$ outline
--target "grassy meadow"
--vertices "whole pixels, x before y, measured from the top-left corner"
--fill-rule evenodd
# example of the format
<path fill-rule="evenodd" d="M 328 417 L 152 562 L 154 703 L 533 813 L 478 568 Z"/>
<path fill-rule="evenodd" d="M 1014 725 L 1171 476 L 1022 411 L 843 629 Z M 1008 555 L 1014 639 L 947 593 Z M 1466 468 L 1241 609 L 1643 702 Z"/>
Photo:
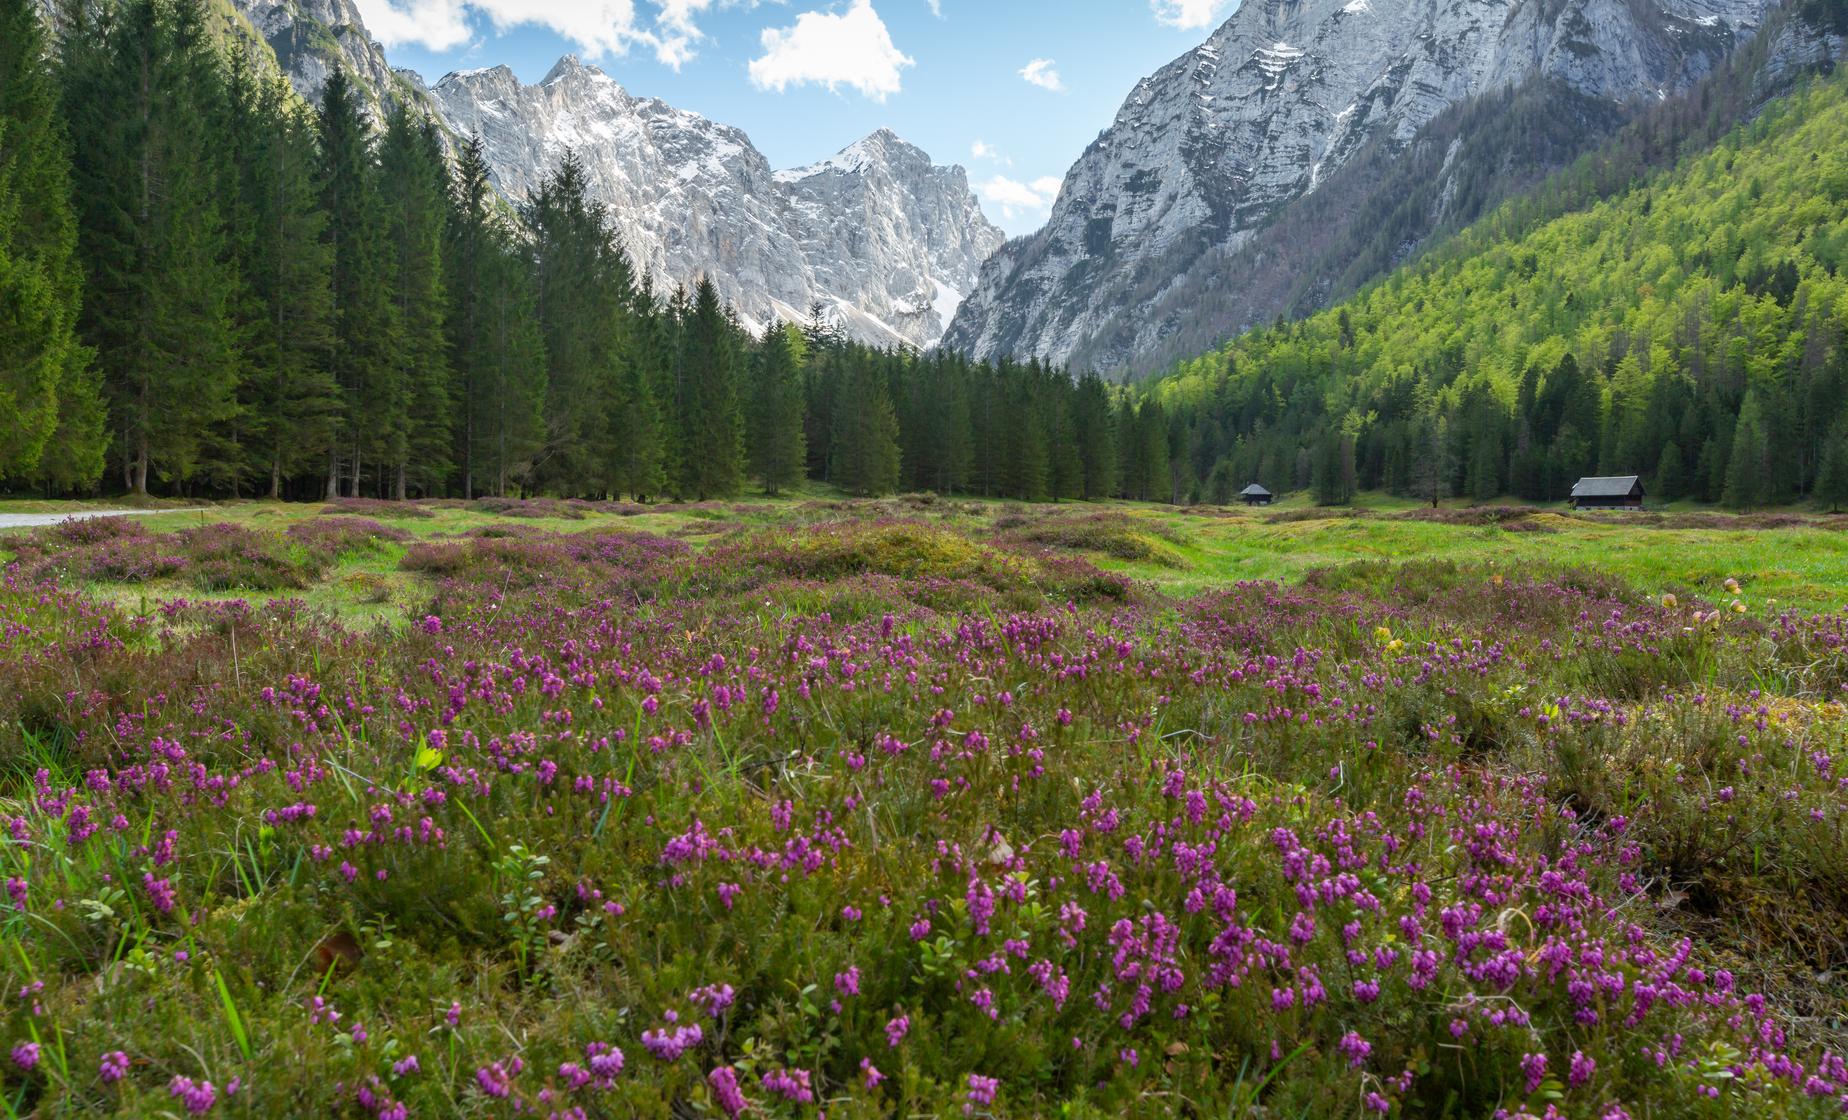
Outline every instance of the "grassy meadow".
<path fill-rule="evenodd" d="M 560 501 L 235 503 L 0 532 L 0 994 L 0 1111 L 7 1115 L 636 1116 L 1786 1117 L 1839 1115 L 1848 1096 L 1848 538 L 1842 518 L 1672 510 L 1639 515 L 1364 503 L 1352 510 L 1054 506 L 918 497 L 859 502 L 808 490 L 785 498 L 650 507 Z M 60 513 L 77 506 L 15 502 L 0 513 Z"/>

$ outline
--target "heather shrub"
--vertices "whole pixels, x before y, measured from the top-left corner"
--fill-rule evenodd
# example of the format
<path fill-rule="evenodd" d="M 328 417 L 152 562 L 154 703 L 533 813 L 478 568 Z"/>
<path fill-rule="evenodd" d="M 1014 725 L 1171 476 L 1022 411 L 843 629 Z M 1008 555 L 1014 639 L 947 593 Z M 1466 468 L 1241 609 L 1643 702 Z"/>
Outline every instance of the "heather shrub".
<path fill-rule="evenodd" d="M 427 519 L 435 516 L 434 512 L 421 503 L 383 499 L 348 497 L 330 499 L 323 506 L 323 513 L 355 515 L 373 518 L 396 519 Z"/>
<path fill-rule="evenodd" d="M 1186 567 L 1186 561 L 1170 540 L 1163 537 L 1171 532 L 1158 522 L 1110 513 L 1096 513 L 1087 515 L 1054 517 L 1026 521 L 1012 531 L 1012 538 L 1033 545 L 1102 554 L 1125 561 L 1148 563 L 1170 568 Z"/>
<path fill-rule="evenodd" d="M 17 1113 L 292 1115 L 729 1115 L 1040 1115 L 1802 1117 L 1840 1114 L 1846 993 L 1830 978 L 1847 923 L 1842 673 L 1848 614 L 1809 618 L 1675 600 L 1589 572 L 1384 563 L 1325 568 L 1299 586 L 1255 581 L 1172 599 L 1059 552 L 1016 553 L 941 525 L 879 518 L 721 540 L 703 551 L 648 533 L 487 532 L 421 543 L 371 531 L 247 536 L 212 527 L 172 539 L 192 562 L 313 565 L 358 549 L 397 550 L 411 608 L 397 625 L 347 629 L 295 601 L 158 602 L 132 615 L 11 566 L 0 588 L 0 869 L 3 985 L 4 1098 Z"/>
<path fill-rule="evenodd" d="M 525 499 L 485 497 L 474 500 L 473 508 L 480 512 L 510 517 L 582 520 L 586 516 L 583 504 L 548 498 Z"/>
<path fill-rule="evenodd" d="M 410 542 L 413 538 L 407 531 L 359 517 L 332 518 L 323 517 L 289 526 L 284 536 L 300 545 L 322 566 L 328 566 L 343 560 L 384 555 L 394 546 Z"/>
<path fill-rule="evenodd" d="M 187 557 L 185 576 L 190 585 L 204 591 L 248 590 L 266 592 L 306 588 L 332 561 L 271 534 L 263 534 L 234 524 L 224 523 L 183 530 L 176 535 Z"/>

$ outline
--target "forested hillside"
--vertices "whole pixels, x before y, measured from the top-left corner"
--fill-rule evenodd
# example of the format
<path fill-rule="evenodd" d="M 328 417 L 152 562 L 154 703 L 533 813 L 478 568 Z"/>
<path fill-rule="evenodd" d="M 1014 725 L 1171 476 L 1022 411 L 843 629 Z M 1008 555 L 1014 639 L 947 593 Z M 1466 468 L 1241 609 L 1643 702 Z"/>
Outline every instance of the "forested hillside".
<path fill-rule="evenodd" d="M 434 496 L 543 492 L 568 495 L 709 498 L 756 485 L 772 491 L 812 475 L 861 494 L 912 486 L 1030 497 L 1107 496 L 1119 490 L 1116 404 L 1096 380 L 1076 381 L 1038 365 L 977 365 L 851 345 L 824 320 L 747 335 L 707 281 L 668 294 L 639 283 L 609 214 L 591 198 L 583 165 L 565 157 L 514 216 L 492 194 L 479 140 L 463 139 L 454 158 L 431 118 L 399 103 L 378 122 L 359 83 L 335 69 L 316 107 L 302 104 L 255 43 L 213 26 L 219 10 L 198 0 L 81 1 L 63 6 L 55 54 L 32 0 L 0 0 L 0 289 L 9 321 L 0 337 L 0 485 L 51 493 L 106 489 L 202 496 Z M 1124 485 L 1133 493 L 1166 494 L 1166 458 Z M 1164 439 L 1130 422 L 1128 462 Z"/>
<path fill-rule="evenodd" d="M 1708 151 L 1609 200 L 1535 224 L 1526 218 L 1544 197 L 1504 208 L 1427 260 L 1312 318 L 1247 334 L 1212 354 L 1182 364 L 1149 392 L 1169 416 L 1176 494 L 1219 492 L 1254 477 L 1276 488 L 1312 487 L 1320 500 L 1339 503 L 1361 487 L 1429 498 L 1452 494 L 1558 500 L 1583 473 L 1641 473 L 1659 498 L 1689 497 L 1747 507 L 1814 495 L 1832 505 L 1848 502 L 1848 358 L 1843 343 L 1848 291 L 1848 87 L 1839 76 L 1813 83 L 1728 135 Z"/>
<path fill-rule="evenodd" d="M 1697 154 L 1813 71 L 1829 69 L 1842 49 L 1840 25 L 1848 22 L 1848 0 L 1817 0 L 1769 11 L 1764 26 L 1694 87 L 1659 100 L 1622 101 L 1586 95 L 1543 75 L 1460 102 L 1439 114 L 1408 143 L 1378 135 L 1310 192 L 1286 205 L 1246 242 L 1196 255 L 1183 247 L 1166 266 L 1153 267 L 1114 318 L 1073 354 L 1073 365 L 1113 370 L 1126 352 L 1139 354 L 1130 372 L 1152 373 L 1217 346 L 1246 329 L 1323 310 L 1426 252 L 1434 251 L 1508 202 L 1502 221 L 1532 224 L 1622 192 L 1644 175 L 1673 167 L 1680 158 Z"/>

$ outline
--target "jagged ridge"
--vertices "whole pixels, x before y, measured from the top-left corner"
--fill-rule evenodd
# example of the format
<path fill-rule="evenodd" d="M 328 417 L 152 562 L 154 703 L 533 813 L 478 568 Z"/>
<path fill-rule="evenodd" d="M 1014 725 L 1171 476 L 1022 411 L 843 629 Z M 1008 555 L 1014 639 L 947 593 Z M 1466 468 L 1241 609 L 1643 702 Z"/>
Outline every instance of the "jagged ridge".
<path fill-rule="evenodd" d="M 569 149 L 585 163 L 596 198 L 607 204 L 640 271 L 665 287 L 708 274 L 749 325 L 806 317 L 812 304 L 821 303 L 851 334 L 872 343 L 929 346 L 940 337 L 961 297 L 973 287 L 980 264 L 1004 239 L 982 214 L 961 167 L 934 165 L 927 154 L 884 129 L 811 167 L 777 172 L 742 131 L 653 99 L 633 96 L 603 72 L 568 55 L 539 83 L 525 86 L 505 67 L 449 74 L 430 93 L 451 127 L 461 134 L 479 133 L 498 185 L 512 200 L 526 197 Z"/>
<path fill-rule="evenodd" d="M 1359 0 L 1250 0 L 1205 43 L 1136 86 L 1110 127 L 1069 171 L 1047 227 L 994 255 L 943 344 L 981 357 L 1030 355 L 1117 369 L 1147 370 L 1197 294 L 1247 285 L 1249 277 L 1194 266 L 1203 259 L 1222 261 L 1248 244 L 1291 203 L 1318 190 L 1362 152 L 1382 161 L 1409 147 L 1440 113 L 1476 95 L 1544 82 L 1591 128 L 1608 129 L 1625 119 L 1611 107 L 1662 97 L 1699 79 L 1758 29 L 1772 0 L 1416 0 L 1392 5 Z M 1264 312 L 1283 311 L 1280 300 L 1260 301 Z M 1222 337 L 1248 324 L 1223 323 Z"/>

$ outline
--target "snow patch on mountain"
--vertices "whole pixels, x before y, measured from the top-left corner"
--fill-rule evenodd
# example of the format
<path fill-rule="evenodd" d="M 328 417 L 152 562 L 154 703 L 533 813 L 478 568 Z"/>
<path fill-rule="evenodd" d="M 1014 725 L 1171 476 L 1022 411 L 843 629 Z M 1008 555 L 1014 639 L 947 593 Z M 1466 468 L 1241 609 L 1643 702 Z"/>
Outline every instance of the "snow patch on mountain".
<path fill-rule="evenodd" d="M 941 166 L 888 130 L 880 130 L 815 165 L 776 172 L 743 132 L 653 98 L 635 97 L 602 71 L 568 55 L 539 83 L 525 86 L 506 67 L 447 75 L 430 90 L 446 121 L 459 135 L 479 134 L 497 187 L 516 202 L 529 196 L 569 150 L 584 164 L 594 198 L 606 205 L 640 273 L 664 290 L 708 275 L 747 325 L 806 318 L 814 304 L 829 310 L 846 331 L 868 342 L 928 347 L 941 336 L 955 307 L 938 293 L 972 289 L 982 261 L 1005 240 L 982 213 L 961 167 Z"/>

